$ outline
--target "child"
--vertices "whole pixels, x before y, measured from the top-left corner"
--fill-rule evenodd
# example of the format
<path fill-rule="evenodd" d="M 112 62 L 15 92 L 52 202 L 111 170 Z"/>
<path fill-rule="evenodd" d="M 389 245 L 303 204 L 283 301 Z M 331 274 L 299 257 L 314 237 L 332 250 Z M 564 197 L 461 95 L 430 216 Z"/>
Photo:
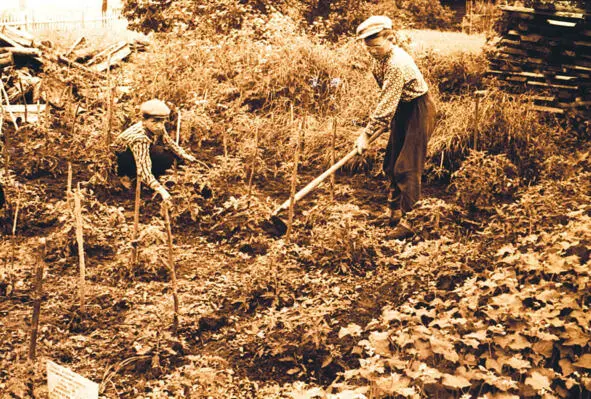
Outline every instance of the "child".
<path fill-rule="evenodd" d="M 170 110 L 165 103 L 156 99 L 142 103 L 140 110 L 143 117 L 141 121 L 133 125 L 119 135 L 113 144 L 114 149 L 117 154 L 118 175 L 133 177 L 137 176 L 146 184 L 160 195 L 163 201 L 170 202 L 171 197 L 167 190 L 156 179 L 172 166 L 175 160 L 180 161 L 195 162 L 196 158 L 189 154 L 173 141 L 166 131 L 164 124 L 170 114 Z"/>
<path fill-rule="evenodd" d="M 390 181 L 388 200 L 390 225 L 396 227 L 390 237 L 396 239 L 408 238 L 413 234 L 408 222 L 402 220 L 405 214 L 410 211 L 415 203 L 419 200 L 421 188 L 421 177 L 424 167 L 428 141 L 434 129 L 436 114 L 435 106 L 428 91 L 428 86 L 411 56 L 393 42 L 392 20 L 384 16 L 372 16 L 357 27 L 358 39 L 363 40 L 366 48 L 373 58 L 372 71 L 381 91 L 377 104 L 366 127 L 362 131 L 355 143 L 360 154 L 368 147 L 368 138 L 383 128 L 389 128 L 390 133 L 383 165 L 383 169 Z"/>

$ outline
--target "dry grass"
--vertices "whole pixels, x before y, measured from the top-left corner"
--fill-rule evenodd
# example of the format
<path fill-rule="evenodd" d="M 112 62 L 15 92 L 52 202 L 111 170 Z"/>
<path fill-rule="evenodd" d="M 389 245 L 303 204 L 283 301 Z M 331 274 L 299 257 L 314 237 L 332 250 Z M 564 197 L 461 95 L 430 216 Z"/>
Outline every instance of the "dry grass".
<path fill-rule="evenodd" d="M 117 22 L 109 27 L 100 27 L 80 28 L 82 27 L 55 29 L 41 29 L 30 33 L 38 40 L 45 41 L 50 41 L 57 49 L 62 50 L 68 49 L 82 36 L 86 38 L 86 46 L 96 50 L 99 50 L 119 41 L 127 40 L 132 41 L 137 38 L 146 38 L 146 36 L 140 33 L 128 30 L 126 23 Z"/>
<path fill-rule="evenodd" d="M 485 34 L 476 34 L 470 35 L 460 32 L 443 32 L 435 30 L 403 30 L 402 33 L 408 36 L 412 41 L 412 48 L 415 54 L 420 54 L 429 51 L 434 51 L 443 57 L 448 56 L 455 56 L 461 53 L 473 54 L 477 54 L 481 53 L 486 41 Z"/>

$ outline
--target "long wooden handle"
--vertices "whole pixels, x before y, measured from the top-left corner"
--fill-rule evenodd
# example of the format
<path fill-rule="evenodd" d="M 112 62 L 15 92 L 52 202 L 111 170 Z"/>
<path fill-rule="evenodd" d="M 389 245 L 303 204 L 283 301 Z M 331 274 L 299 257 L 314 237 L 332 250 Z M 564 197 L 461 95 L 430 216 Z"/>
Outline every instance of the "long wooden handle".
<path fill-rule="evenodd" d="M 294 204 L 303 198 L 328 177 L 335 173 L 341 167 L 358 154 L 357 149 L 355 148 L 324 172 L 309 183 L 294 195 Z M 272 216 L 278 215 L 281 211 L 289 208 L 290 204 L 290 200 L 288 199 L 277 208 L 272 214 Z M 377 139 L 386 129 L 379 131 L 370 137 L 367 142 L 371 143 Z"/>

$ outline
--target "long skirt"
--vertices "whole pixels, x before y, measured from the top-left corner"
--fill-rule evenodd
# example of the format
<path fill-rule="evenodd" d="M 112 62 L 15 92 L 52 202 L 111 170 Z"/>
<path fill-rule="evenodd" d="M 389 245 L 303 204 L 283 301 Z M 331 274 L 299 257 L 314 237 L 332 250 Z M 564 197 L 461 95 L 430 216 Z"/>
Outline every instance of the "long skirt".
<path fill-rule="evenodd" d="M 152 173 L 156 179 L 173 166 L 175 159 L 180 165 L 183 160 L 171 151 L 164 147 L 159 145 L 154 145 L 150 147 L 150 156 L 152 164 Z M 129 148 L 125 151 L 117 154 L 117 170 L 118 176 L 127 176 L 131 178 L 135 178 L 137 173 L 135 159 L 131 150 Z"/>
<path fill-rule="evenodd" d="M 390 181 L 390 188 L 388 198 L 388 204 L 391 209 L 400 209 L 403 214 L 409 212 L 420 197 L 421 189 L 421 178 L 424 168 L 427 150 L 427 145 L 435 126 L 436 118 L 436 108 L 429 92 L 409 102 L 401 102 L 391 123 L 390 129 L 391 131 L 382 168 Z"/>

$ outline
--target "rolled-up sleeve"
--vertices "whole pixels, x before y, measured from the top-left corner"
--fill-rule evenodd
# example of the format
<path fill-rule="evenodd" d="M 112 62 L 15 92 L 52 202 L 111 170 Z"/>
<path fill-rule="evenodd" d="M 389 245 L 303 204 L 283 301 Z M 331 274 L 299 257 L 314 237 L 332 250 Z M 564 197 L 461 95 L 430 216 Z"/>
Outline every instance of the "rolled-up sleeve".
<path fill-rule="evenodd" d="M 370 120 L 365 129 L 365 133 L 371 136 L 380 130 L 388 127 L 391 121 L 394 116 L 401 98 L 404 85 L 404 77 L 402 71 L 398 68 L 390 66 L 387 71 L 384 77 L 382 88 L 376 108 L 370 116 Z"/>
<path fill-rule="evenodd" d="M 189 156 L 189 154 L 181 147 L 166 133 L 164 133 L 163 136 L 163 141 L 165 145 L 169 148 L 179 157 L 185 160 L 188 160 Z"/>

